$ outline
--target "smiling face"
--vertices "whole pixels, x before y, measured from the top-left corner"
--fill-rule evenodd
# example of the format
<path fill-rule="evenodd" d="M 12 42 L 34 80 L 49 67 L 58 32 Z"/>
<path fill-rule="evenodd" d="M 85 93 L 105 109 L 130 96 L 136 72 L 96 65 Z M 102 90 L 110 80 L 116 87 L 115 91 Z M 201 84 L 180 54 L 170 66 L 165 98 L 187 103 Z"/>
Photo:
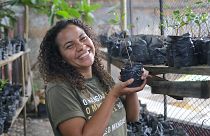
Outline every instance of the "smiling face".
<path fill-rule="evenodd" d="M 58 46 L 61 55 L 66 62 L 70 64 L 74 67 L 80 72 L 82 73 L 81 71 L 91 70 L 91 67 L 94 61 L 95 52 L 95 48 L 93 43 L 91 39 L 88 37 L 84 31 L 84 30 L 77 26 L 72 24 L 70 24 L 60 32 L 59 32 L 57 36 L 56 41 L 57 42 L 59 47 Z"/>

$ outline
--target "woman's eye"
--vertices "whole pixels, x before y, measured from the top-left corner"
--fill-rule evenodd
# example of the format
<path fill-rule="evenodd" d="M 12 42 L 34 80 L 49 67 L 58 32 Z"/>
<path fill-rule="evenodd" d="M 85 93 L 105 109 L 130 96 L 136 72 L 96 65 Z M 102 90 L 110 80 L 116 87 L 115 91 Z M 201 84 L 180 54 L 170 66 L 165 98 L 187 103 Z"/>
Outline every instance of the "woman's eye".
<path fill-rule="evenodd" d="M 66 48 L 72 48 L 74 46 L 72 45 L 68 44 L 70 45 L 66 45 Z"/>
<path fill-rule="evenodd" d="M 81 40 L 82 41 L 86 40 L 86 37 L 82 37 Z"/>

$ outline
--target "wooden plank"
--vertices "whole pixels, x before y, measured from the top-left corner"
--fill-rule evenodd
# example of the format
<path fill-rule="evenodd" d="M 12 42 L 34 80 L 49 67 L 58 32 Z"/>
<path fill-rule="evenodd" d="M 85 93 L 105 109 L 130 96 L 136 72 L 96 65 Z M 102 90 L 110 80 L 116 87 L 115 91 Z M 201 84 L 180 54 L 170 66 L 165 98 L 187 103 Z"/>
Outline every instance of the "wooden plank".
<path fill-rule="evenodd" d="M 164 74 L 169 73 L 184 74 L 202 75 L 210 75 L 210 66 L 205 65 L 199 66 L 184 67 L 180 68 L 170 67 L 162 65 L 144 65 L 145 69 L 146 69 L 152 73 L 155 74 Z"/>
<path fill-rule="evenodd" d="M 185 97 L 202 98 L 206 98 L 204 99 L 210 98 L 210 81 L 152 81 L 150 84 L 150 85 L 152 89 L 152 93 L 157 94 L 163 94 L 176 96 Z"/>
<path fill-rule="evenodd" d="M 24 53 L 22 50 L 21 52 L 14 54 L 13 55 L 8 57 L 7 59 L 3 60 L 0 61 L 0 66 L 3 66 L 9 63 L 10 63 L 18 58 L 24 54 Z"/>

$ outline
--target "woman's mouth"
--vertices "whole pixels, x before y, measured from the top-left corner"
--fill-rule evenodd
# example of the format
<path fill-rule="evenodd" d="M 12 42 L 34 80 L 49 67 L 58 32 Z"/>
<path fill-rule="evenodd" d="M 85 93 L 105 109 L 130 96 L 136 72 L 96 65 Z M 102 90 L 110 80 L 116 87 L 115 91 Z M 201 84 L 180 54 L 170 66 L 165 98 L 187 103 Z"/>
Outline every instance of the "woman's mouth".
<path fill-rule="evenodd" d="M 90 49 L 87 49 L 89 50 L 85 50 L 87 51 L 83 53 L 77 58 L 82 59 L 86 57 L 89 56 L 90 52 Z"/>

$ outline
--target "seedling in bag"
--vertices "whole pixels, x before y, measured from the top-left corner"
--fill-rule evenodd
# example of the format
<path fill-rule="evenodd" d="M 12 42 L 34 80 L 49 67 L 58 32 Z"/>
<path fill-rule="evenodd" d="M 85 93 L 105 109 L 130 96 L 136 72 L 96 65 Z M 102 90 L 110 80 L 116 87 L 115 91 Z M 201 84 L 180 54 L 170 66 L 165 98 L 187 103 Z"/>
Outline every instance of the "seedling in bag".
<path fill-rule="evenodd" d="M 143 81 L 141 78 L 141 76 L 143 72 L 143 67 L 142 63 L 132 63 L 132 61 L 131 61 L 129 53 L 127 47 L 129 46 L 126 46 L 127 56 L 128 54 L 128 61 L 130 61 L 126 64 L 125 65 L 121 70 L 120 74 L 121 76 L 121 81 L 123 81 L 123 82 L 128 80 L 129 79 L 133 78 L 134 79 L 133 83 L 128 86 L 129 87 L 137 87 L 141 85 Z M 130 42 L 125 42 L 128 44 L 130 44 Z"/>

